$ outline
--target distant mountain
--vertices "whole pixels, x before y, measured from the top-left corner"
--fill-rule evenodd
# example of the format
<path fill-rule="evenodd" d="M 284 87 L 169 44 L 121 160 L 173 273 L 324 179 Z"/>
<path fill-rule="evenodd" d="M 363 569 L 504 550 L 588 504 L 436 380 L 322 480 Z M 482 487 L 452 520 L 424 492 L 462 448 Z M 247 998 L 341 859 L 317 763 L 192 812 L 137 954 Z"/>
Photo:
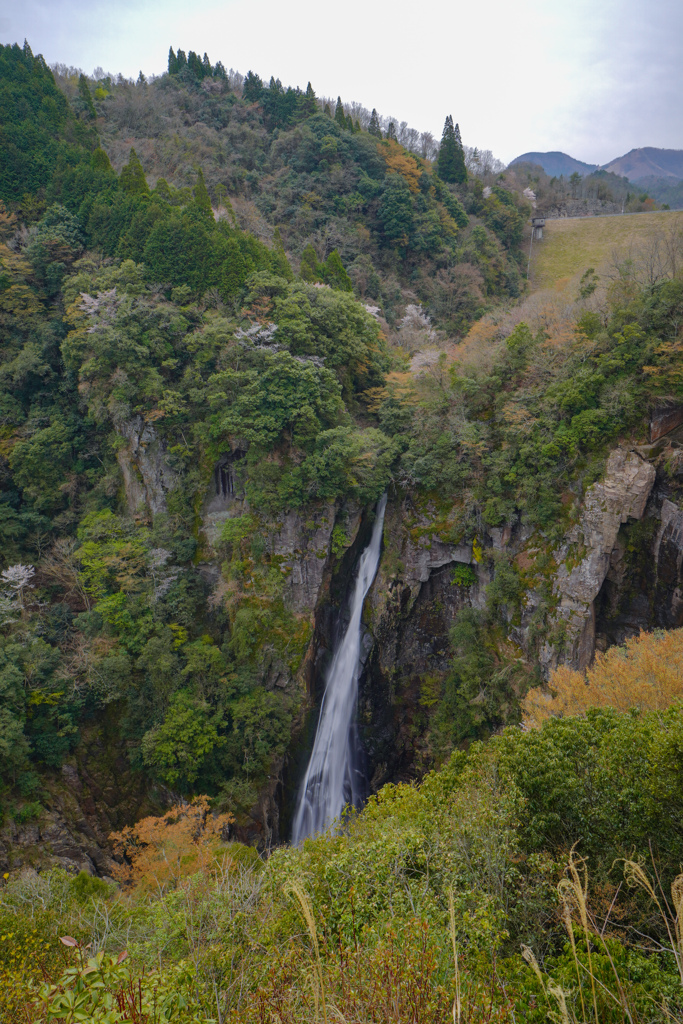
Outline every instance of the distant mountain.
<path fill-rule="evenodd" d="M 562 152 L 554 151 L 552 152 L 530 152 L 523 154 L 512 161 L 510 166 L 520 163 L 529 163 L 541 166 L 547 175 L 558 178 L 561 174 L 568 178 L 572 173 L 577 172 L 581 175 L 588 175 L 597 169 L 598 165 L 585 163 Z"/>
<path fill-rule="evenodd" d="M 660 178 L 683 179 L 683 150 L 661 149 L 649 147 L 630 150 L 630 152 L 606 165 L 604 169 L 628 178 L 632 181 L 638 181 L 645 178 Z"/>

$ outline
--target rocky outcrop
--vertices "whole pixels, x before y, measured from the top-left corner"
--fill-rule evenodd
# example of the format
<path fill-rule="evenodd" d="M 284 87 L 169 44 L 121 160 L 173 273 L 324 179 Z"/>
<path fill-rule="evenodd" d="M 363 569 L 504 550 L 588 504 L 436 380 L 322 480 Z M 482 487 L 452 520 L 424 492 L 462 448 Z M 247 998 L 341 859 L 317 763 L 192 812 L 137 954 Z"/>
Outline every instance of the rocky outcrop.
<path fill-rule="evenodd" d="M 305 521 L 299 514 L 291 512 L 279 518 L 274 525 L 268 539 L 270 554 L 279 560 L 280 567 L 286 577 L 284 598 L 288 606 L 297 613 L 314 611 L 319 598 L 330 551 L 331 539 L 337 512 L 335 503 L 330 503 L 313 512 Z M 360 519 L 360 509 L 355 509 L 352 514 L 348 532 L 345 536 L 345 543 L 350 543 L 355 537 Z"/>
<path fill-rule="evenodd" d="M 661 520 L 654 547 L 654 560 L 656 568 L 656 589 L 655 594 L 656 624 L 665 628 L 677 628 L 683 625 L 683 510 L 666 498 L 662 502 L 660 514 Z"/>
<path fill-rule="evenodd" d="M 43 809 L 37 819 L 24 823 L 9 821 L 0 832 L 0 871 L 14 872 L 29 869 L 43 870 L 52 867 L 60 867 L 74 873 L 81 871 L 108 877 L 113 866 L 109 834 L 149 814 L 159 814 L 169 794 L 153 794 L 143 777 L 131 771 L 125 744 L 118 735 L 116 719 L 109 720 L 83 729 L 82 742 L 73 758 L 63 765 L 58 775 L 44 777 Z"/>
<path fill-rule="evenodd" d="M 542 215 L 549 219 L 610 215 L 622 214 L 622 204 L 607 200 L 583 198 L 568 198 L 551 206 L 545 206 L 542 212 L 538 210 L 537 215 Z"/>
<path fill-rule="evenodd" d="M 562 662 L 580 670 L 592 662 L 595 649 L 595 601 L 606 578 L 621 526 L 630 519 L 641 520 L 656 477 L 655 467 L 632 451 L 618 449 L 609 456 L 603 481 L 592 485 L 587 491 L 579 521 L 570 531 L 555 556 L 558 567 L 553 588 L 559 601 L 554 620 L 563 622 L 565 638 L 563 649 L 546 645 L 541 658 L 542 667 L 547 671 Z"/>
<path fill-rule="evenodd" d="M 166 493 L 174 487 L 177 482 L 177 475 L 167 462 L 165 444 L 158 436 L 153 425 L 145 422 L 141 416 L 137 416 L 119 427 L 119 433 L 128 441 L 127 446 L 118 450 L 117 457 L 123 477 L 127 505 L 130 513 L 135 514 L 143 504 L 153 515 L 166 510 Z"/>
<path fill-rule="evenodd" d="M 650 442 L 656 442 L 670 432 L 683 424 L 683 406 L 679 405 L 672 405 L 653 409 L 650 421 Z"/>

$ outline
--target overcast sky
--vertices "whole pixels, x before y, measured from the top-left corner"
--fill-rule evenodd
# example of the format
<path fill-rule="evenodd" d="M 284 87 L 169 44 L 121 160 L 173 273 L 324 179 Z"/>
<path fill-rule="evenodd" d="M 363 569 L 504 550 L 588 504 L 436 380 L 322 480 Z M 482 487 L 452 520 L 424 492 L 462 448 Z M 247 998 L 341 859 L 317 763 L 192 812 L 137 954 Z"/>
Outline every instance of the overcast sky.
<path fill-rule="evenodd" d="M 129 76 L 158 74 L 165 70 L 169 45 L 197 51 L 244 73 L 251 69 L 267 79 L 273 74 L 285 84 L 305 86 L 309 78 L 318 94 L 341 95 L 344 102 L 355 100 L 440 137 L 445 115 L 452 112 L 465 143 L 489 149 L 506 162 L 525 151 L 562 150 L 589 162 L 605 163 L 637 146 L 683 148 L 683 0 L 565 0 L 466 0 L 347 0 L 323 4 L 307 0 L 199 0 L 0 0 L 0 41 L 22 43 L 24 38 L 49 61 L 77 66 L 89 73 L 97 66 Z"/>

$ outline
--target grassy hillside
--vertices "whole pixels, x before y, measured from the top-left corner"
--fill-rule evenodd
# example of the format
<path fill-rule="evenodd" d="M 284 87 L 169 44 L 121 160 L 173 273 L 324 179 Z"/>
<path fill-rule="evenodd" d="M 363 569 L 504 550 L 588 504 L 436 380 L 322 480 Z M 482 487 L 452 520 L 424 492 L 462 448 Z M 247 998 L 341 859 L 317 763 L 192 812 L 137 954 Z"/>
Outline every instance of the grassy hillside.
<path fill-rule="evenodd" d="M 610 278 L 618 275 L 614 257 L 616 252 L 619 263 L 631 259 L 646 276 L 649 262 L 656 273 L 658 260 L 664 259 L 673 236 L 680 236 L 683 231 L 683 211 L 659 211 L 629 216 L 559 219 L 546 221 L 543 241 L 533 245 L 530 280 L 535 289 L 556 286 L 582 274 L 592 266 L 600 276 Z"/>

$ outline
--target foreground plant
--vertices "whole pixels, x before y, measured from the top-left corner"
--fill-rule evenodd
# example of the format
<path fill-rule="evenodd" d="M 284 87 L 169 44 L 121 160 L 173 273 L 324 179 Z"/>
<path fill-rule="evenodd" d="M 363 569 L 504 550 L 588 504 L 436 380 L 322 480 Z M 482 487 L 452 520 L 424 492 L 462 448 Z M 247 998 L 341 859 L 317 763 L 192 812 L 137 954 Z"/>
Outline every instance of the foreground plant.
<path fill-rule="evenodd" d="M 78 962 L 67 968 L 55 982 L 45 982 L 38 990 L 35 1006 L 40 1021 L 48 1024 L 52 1021 L 65 1024 L 121 1024 L 128 1022 L 135 1024 L 155 1024 L 159 1022 L 201 1020 L 192 1014 L 188 999 L 183 993 L 170 987 L 158 976 L 137 974 L 129 967 L 127 951 L 122 951 L 116 958 L 101 951 L 86 959 L 86 949 L 70 936 L 62 936 L 61 943 L 77 952 Z M 202 1024 L 212 1024 L 207 1018 L 201 1017 Z"/>

